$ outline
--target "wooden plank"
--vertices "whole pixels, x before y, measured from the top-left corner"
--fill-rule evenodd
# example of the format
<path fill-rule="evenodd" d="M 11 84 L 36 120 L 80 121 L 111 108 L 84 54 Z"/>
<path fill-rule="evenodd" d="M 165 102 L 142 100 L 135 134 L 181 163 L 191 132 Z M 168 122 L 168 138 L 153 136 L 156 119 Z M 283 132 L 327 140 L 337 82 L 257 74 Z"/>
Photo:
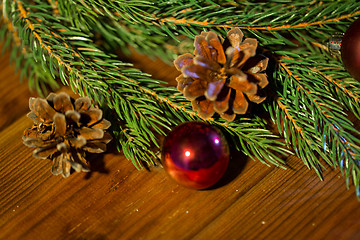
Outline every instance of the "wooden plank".
<path fill-rule="evenodd" d="M 9 64 L 9 59 L 10 55 L 9 52 L 5 52 L 5 53 L 0 59 L 0 94 L 1 98 L 0 111 L 0 130 L 10 124 L 29 110 L 28 104 L 28 100 L 31 95 L 36 96 L 36 94 L 30 92 L 26 84 L 20 82 L 19 78 L 19 74 L 15 72 L 14 66 Z M 2 46 L 0 43 L 0 50 Z"/>
<path fill-rule="evenodd" d="M 324 174 L 325 181 L 321 182 L 312 172 L 308 171 L 304 165 L 297 158 L 287 159 L 294 169 L 285 171 L 280 169 L 276 169 L 270 173 L 260 182 L 253 188 L 245 194 L 241 201 L 238 201 L 227 209 L 221 216 L 210 224 L 197 236 L 201 239 L 207 235 L 211 235 L 215 239 L 219 238 L 230 239 L 239 237 L 239 232 L 243 239 L 352 239 L 359 234 L 360 224 L 356 219 L 360 216 L 359 203 L 355 198 L 353 193 L 354 189 L 347 190 L 343 184 L 343 180 L 338 171 L 329 171 Z M 241 228 L 240 232 L 234 231 L 234 226 L 246 226 Z M 344 223 L 345 219 L 353 223 L 352 224 Z M 346 235 L 351 238 L 345 238 Z"/>

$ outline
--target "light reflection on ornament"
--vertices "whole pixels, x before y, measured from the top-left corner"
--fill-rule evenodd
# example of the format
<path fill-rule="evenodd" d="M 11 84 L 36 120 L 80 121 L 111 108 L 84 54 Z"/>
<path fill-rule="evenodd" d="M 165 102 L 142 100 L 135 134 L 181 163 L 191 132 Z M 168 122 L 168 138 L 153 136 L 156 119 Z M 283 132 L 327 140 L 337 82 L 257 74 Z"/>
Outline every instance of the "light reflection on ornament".
<path fill-rule="evenodd" d="M 191 155 L 190 151 L 185 151 L 185 156 L 188 157 Z"/>
<path fill-rule="evenodd" d="M 215 138 L 214 142 L 216 143 L 214 144 L 219 144 L 220 142 L 219 138 Z"/>

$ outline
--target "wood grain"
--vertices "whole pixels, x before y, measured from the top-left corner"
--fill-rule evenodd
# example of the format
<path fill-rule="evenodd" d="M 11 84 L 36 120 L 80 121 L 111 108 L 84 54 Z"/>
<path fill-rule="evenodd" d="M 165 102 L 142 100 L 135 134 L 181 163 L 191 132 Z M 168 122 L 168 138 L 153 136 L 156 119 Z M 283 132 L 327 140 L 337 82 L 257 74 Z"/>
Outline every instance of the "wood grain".
<path fill-rule="evenodd" d="M 1 130 L 19 117 L 23 115 L 28 109 L 28 100 L 31 95 L 35 95 L 28 90 L 26 83 L 21 83 L 19 74 L 16 73 L 14 67 L 9 64 L 9 54 L 7 51 L 6 54 L 0 58 L 0 64 L 1 68 L 0 73 L 0 94 L 1 98 L 0 111 L 0 130 Z M 1 50 L 2 45 L 0 45 Z"/>
<path fill-rule="evenodd" d="M 289 168 L 285 170 L 274 167 L 268 167 L 258 162 L 248 160 L 240 154 L 233 151 L 230 166 L 225 178 L 211 190 L 197 191 L 183 188 L 172 181 L 161 167 L 153 168 L 149 171 L 139 171 L 120 153 L 111 146 L 106 154 L 90 157 L 94 164 L 92 173 L 75 173 L 65 180 L 59 176 L 52 176 L 50 172 L 51 162 L 44 160 L 39 160 L 32 157 L 32 150 L 24 146 L 21 139 L 23 130 L 31 125 L 31 121 L 25 116 L 28 111 L 28 97 L 34 95 L 28 91 L 26 83 L 20 84 L 18 77 L 8 62 L 8 54 L 0 58 L 0 93 L 2 101 L 0 108 L 0 239 L 148 239 L 360 239 L 360 208 L 352 187 L 347 191 L 343 178 L 338 170 L 330 170 L 324 173 L 324 181 L 320 181 L 314 172 L 307 169 L 297 157 L 288 157 Z M 173 79 L 174 69 L 158 61 L 145 60 L 139 64 L 162 73 L 165 80 Z"/>

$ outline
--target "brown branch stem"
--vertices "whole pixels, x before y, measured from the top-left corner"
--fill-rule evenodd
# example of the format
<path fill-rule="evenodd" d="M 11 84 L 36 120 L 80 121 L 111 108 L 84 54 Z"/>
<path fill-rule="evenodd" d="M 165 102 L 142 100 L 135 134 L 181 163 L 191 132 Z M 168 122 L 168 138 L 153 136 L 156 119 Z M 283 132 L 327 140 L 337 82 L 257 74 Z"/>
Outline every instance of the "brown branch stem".
<path fill-rule="evenodd" d="M 290 24 L 278 26 L 258 26 L 254 25 L 242 26 L 236 26 L 233 21 L 231 21 L 226 24 L 216 24 L 215 21 L 207 21 L 209 20 L 202 21 L 198 21 L 194 19 L 180 18 L 171 17 L 161 18 L 155 15 L 151 15 L 160 25 L 164 25 L 167 23 L 172 23 L 180 25 L 188 25 L 186 26 L 195 25 L 205 27 L 215 27 L 229 29 L 235 26 L 241 29 L 258 30 L 270 31 L 275 30 L 287 30 L 303 28 L 307 28 L 313 26 L 320 26 L 324 24 L 335 23 L 340 21 L 354 16 L 360 14 L 360 10 L 358 11 L 335 18 L 325 18 L 321 20 L 313 22 L 306 22 L 300 23 L 293 25 Z"/>

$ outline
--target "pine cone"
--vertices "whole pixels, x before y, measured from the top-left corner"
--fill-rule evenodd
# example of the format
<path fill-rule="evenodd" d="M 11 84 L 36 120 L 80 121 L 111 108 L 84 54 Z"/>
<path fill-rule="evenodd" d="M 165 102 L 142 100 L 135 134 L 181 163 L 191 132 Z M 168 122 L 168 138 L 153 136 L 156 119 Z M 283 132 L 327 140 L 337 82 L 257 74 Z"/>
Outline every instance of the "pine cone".
<path fill-rule="evenodd" d="M 51 172 L 55 175 L 61 174 L 65 177 L 69 177 L 71 168 L 79 172 L 81 171 L 86 172 L 90 171 L 85 158 L 85 152 L 100 153 L 106 151 L 106 145 L 112 138 L 110 134 L 104 131 L 110 127 L 110 122 L 102 118 L 102 111 L 97 108 L 91 107 L 91 100 L 87 97 L 79 98 L 75 100 L 65 93 L 56 94 L 50 93 L 46 99 L 38 98 L 30 98 L 29 105 L 31 111 L 27 116 L 32 119 L 34 123 L 32 127 L 24 131 L 23 141 L 26 146 L 37 148 L 33 153 L 34 158 L 49 159 L 53 161 Z"/>
<path fill-rule="evenodd" d="M 243 32 L 238 28 L 234 28 L 229 31 L 225 40 L 218 36 L 213 32 L 203 32 L 195 37 L 194 47 L 195 46 L 194 55 L 187 53 L 180 56 L 174 61 L 175 66 L 182 74 L 176 78 L 178 90 L 184 94 L 185 98 L 191 101 L 193 109 L 198 112 L 202 118 L 207 119 L 213 116 L 216 112 L 223 118 L 232 122 L 237 114 L 245 114 L 248 108 L 248 100 L 257 103 L 262 102 L 266 98 L 258 96 L 258 90 L 264 88 L 268 83 L 267 77 L 264 71 L 267 67 L 269 59 L 261 55 L 256 55 L 257 40 L 250 38 L 243 40 Z"/>

